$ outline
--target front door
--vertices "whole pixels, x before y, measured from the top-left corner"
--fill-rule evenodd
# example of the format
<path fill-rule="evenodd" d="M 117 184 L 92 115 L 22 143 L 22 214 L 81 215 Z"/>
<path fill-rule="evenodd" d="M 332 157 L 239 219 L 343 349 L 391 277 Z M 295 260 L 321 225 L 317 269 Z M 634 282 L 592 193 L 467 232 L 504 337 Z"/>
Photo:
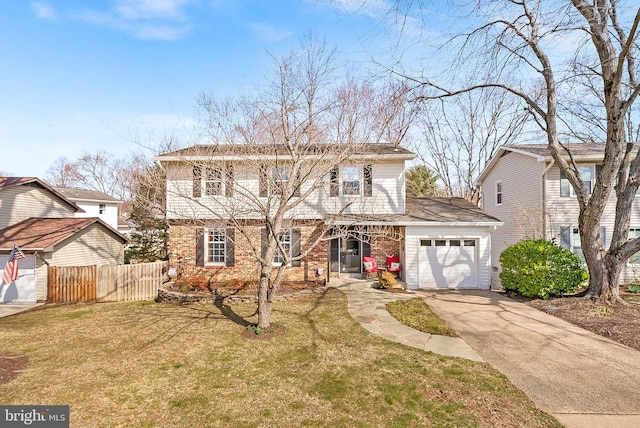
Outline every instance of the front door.
<path fill-rule="evenodd" d="M 350 237 L 341 239 L 340 258 L 341 272 L 348 273 L 361 273 L 361 244 L 359 239 Z"/>

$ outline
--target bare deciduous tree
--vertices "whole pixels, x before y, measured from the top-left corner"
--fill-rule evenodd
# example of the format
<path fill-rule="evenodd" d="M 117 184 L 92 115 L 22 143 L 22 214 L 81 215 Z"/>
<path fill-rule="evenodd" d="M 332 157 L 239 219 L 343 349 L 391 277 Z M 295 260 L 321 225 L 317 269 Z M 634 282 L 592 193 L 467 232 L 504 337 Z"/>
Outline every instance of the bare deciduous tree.
<path fill-rule="evenodd" d="M 337 191 L 337 165 L 360 162 L 371 150 L 371 142 L 400 143 L 410 123 L 409 105 L 404 102 L 404 92 L 367 83 L 336 84 L 333 53 L 322 43 L 310 43 L 282 58 L 274 58 L 275 78 L 251 96 L 234 99 L 220 99 L 210 94 L 203 94 L 199 101 L 205 126 L 208 144 L 170 153 L 157 158 L 167 170 L 167 216 L 174 227 L 183 223 L 214 228 L 223 225 L 232 226 L 234 251 L 251 257 L 259 264 L 258 327 L 268 327 L 274 298 L 289 266 L 298 263 L 313 252 L 319 244 L 348 233 L 362 234 L 349 228 L 344 216 L 352 215 L 354 225 L 361 218 L 363 197 L 327 198 Z M 363 167 L 358 173 L 363 175 L 350 191 L 355 196 L 370 191 L 367 168 Z M 304 237 L 294 232 L 293 226 L 307 228 Z M 226 197 L 199 198 L 202 192 Z M 195 177 L 193 183 L 188 179 L 193 172 Z"/>
<path fill-rule="evenodd" d="M 578 222 L 583 252 L 590 274 L 587 296 L 609 302 L 620 301 L 619 292 L 620 271 L 629 258 L 640 249 L 640 239 L 628 239 L 632 205 L 637 190 L 640 185 L 640 158 L 636 149 L 629 143 L 629 123 L 637 123 L 638 110 L 634 105 L 640 92 L 636 59 L 639 52 L 638 33 L 640 10 L 635 3 L 609 0 L 533 1 L 515 1 L 496 0 L 471 2 L 471 10 L 464 10 L 469 4 L 459 5 L 472 29 L 466 32 L 459 32 L 447 45 L 448 52 L 457 51 L 456 60 L 446 71 L 458 81 L 422 76 L 413 78 L 425 92 L 421 100 L 445 99 L 487 88 L 503 90 L 525 104 L 531 118 L 543 133 L 554 161 L 574 188 L 580 212 Z M 567 144 L 575 141 L 605 141 L 604 161 L 591 192 L 585 185 Z M 614 190 L 617 197 L 615 225 L 609 248 L 605 250 L 600 235 L 600 223 L 610 195 Z M 472 84 L 460 85 L 459 80 L 467 81 L 473 79 Z M 404 6 L 396 3 L 396 12 Z M 411 14 L 412 8 L 401 9 Z"/>
<path fill-rule="evenodd" d="M 417 151 L 420 158 L 435 171 L 444 183 L 448 196 L 459 196 L 477 204 L 480 197 L 475 183 L 480 173 L 500 146 L 513 143 L 520 138 L 526 121 L 526 113 L 521 103 L 513 100 L 504 93 L 491 88 L 463 94 L 453 99 L 444 99 L 439 102 L 426 103 L 423 107 L 420 128 L 424 137 L 417 143 Z"/>

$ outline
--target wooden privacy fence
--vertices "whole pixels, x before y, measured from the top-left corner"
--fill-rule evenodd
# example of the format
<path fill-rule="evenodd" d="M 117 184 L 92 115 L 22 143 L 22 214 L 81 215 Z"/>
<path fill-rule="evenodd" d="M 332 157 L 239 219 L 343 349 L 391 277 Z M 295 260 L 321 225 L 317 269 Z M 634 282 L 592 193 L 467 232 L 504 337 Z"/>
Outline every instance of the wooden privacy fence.
<path fill-rule="evenodd" d="M 166 278 L 167 261 L 141 264 L 68 267 L 49 266 L 48 271 L 48 301 L 52 303 L 74 303 L 95 301 L 100 302 L 109 302 L 143 300 L 153 300 L 157 295 L 157 291 Z"/>

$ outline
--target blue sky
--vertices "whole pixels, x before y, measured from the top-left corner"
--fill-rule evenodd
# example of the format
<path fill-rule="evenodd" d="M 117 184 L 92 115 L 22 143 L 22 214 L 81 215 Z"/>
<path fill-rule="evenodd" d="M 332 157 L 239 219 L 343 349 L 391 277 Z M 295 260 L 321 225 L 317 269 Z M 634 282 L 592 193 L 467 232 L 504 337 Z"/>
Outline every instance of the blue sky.
<path fill-rule="evenodd" d="M 204 90 L 231 96 L 261 82 L 269 73 L 270 60 L 267 51 L 283 55 L 298 46 L 306 33 L 312 32 L 351 60 L 366 61 L 371 55 L 383 55 L 388 38 L 380 21 L 389 0 L 369 0 L 365 8 L 357 8 L 358 0 L 299 0 L 295 1 L 257 0 L 42 0 L 38 1 L 5 1 L 0 8 L 0 147 L 0 171 L 19 176 L 43 176 L 53 161 L 62 156 L 74 161 L 84 152 L 103 150 L 120 158 L 141 150 L 132 140 L 149 141 L 188 128 L 195 114 L 196 97 Z"/>

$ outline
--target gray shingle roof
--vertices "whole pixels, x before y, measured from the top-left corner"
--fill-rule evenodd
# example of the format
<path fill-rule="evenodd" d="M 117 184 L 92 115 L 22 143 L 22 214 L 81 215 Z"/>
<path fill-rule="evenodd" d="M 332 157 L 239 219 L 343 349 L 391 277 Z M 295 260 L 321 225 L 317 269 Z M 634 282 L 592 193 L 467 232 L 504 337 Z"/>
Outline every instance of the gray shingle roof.
<path fill-rule="evenodd" d="M 116 202 L 120 202 L 120 201 L 107 194 L 103 192 L 93 190 L 73 188 L 57 187 L 53 188 L 68 198 L 68 199 L 76 201 L 77 200 L 83 200 L 85 201 L 90 200 L 95 201 Z"/>
<path fill-rule="evenodd" d="M 192 156 L 240 156 L 252 154 L 275 155 L 285 156 L 290 155 L 285 144 L 235 144 L 233 145 L 223 144 L 217 145 L 197 145 L 163 154 L 156 158 L 169 157 Z M 404 148 L 392 144 L 388 144 L 366 143 L 368 144 L 357 144 L 351 145 L 355 150 L 354 155 L 413 155 L 414 153 Z M 347 150 L 349 145 L 345 144 L 313 144 L 315 145 L 302 146 L 308 155 L 318 155 L 333 150 L 337 146 L 342 146 Z"/>

